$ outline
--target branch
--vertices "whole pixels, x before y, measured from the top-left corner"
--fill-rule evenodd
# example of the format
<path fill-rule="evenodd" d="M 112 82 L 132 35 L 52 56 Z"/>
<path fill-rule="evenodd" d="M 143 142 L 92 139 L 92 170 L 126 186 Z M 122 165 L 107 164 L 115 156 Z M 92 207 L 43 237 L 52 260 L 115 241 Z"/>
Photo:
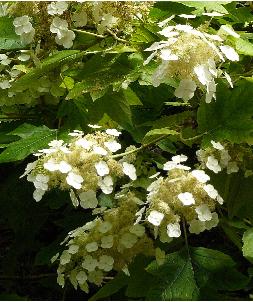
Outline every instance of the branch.
<path fill-rule="evenodd" d="M 133 150 L 128 151 L 120 154 L 117 154 L 111 157 L 111 158 L 115 159 L 116 158 L 122 157 L 130 154 L 138 152 L 150 146 L 151 145 L 152 145 L 159 141 L 164 139 L 165 138 L 169 136 L 169 134 L 165 134 L 167 135 L 163 135 L 156 139 L 150 142 L 151 143 L 144 144 L 140 147 Z"/>
<path fill-rule="evenodd" d="M 208 131 L 205 132 L 200 134 L 196 136 L 188 138 L 184 138 L 183 139 L 182 134 L 180 131 L 180 138 L 182 141 L 182 142 L 186 141 L 190 141 L 200 138 L 208 133 Z"/>
<path fill-rule="evenodd" d="M 13 276 L 3 275 L 1 276 L 0 274 L 0 280 L 36 280 L 45 278 L 54 277 L 58 274 L 52 273 L 48 273 L 46 274 L 31 275 L 27 276 Z"/>
<path fill-rule="evenodd" d="M 114 39 L 120 42 L 127 43 L 128 43 L 130 42 L 126 40 L 118 37 L 114 32 L 107 28 L 107 32 L 114 37 Z"/>
<path fill-rule="evenodd" d="M 92 32 L 86 31 L 85 30 L 71 29 L 76 32 L 81 33 L 87 34 L 98 38 L 106 38 L 107 36 L 96 34 Z"/>

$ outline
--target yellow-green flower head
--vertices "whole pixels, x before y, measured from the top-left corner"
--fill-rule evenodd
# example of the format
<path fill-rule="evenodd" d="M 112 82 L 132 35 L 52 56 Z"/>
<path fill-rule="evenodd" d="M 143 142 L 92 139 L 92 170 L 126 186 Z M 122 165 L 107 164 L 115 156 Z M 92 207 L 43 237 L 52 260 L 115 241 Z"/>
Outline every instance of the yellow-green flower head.
<path fill-rule="evenodd" d="M 95 25 L 99 34 L 104 34 L 108 30 L 112 30 L 116 32 L 123 32 L 127 33 L 132 32 L 133 21 L 137 19 L 144 19 L 148 16 L 150 8 L 153 6 L 153 2 L 146 2 L 142 1 L 138 2 L 132 1 L 103 1 L 99 2 L 95 1 L 87 1 L 79 8 L 77 10 L 73 17 L 76 26 L 81 27 L 85 26 L 89 24 Z"/>
<path fill-rule="evenodd" d="M 212 140 L 211 142 L 211 146 L 205 149 L 201 149 L 196 152 L 197 157 L 200 163 L 201 168 L 210 170 L 217 174 L 223 170 L 226 169 L 227 174 L 235 173 L 239 171 L 239 165 L 241 167 L 243 159 L 243 153 L 238 150 L 235 152 L 231 151 L 234 149 L 229 144 L 225 143 L 221 144 L 220 142 L 216 142 Z"/>
<path fill-rule="evenodd" d="M 134 165 L 124 160 L 117 161 L 113 158 L 113 154 L 121 149 L 121 145 L 118 141 L 118 137 L 121 133 L 115 129 L 108 129 L 105 131 L 96 131 L 95 133 L 84 135 L 83 131 L 75 130 L 69 134 L 72 138 L 68 144 L 61 140 L 54 140 L 49 143 L 49 148 L 41 150 L 35 155 L 39 157 L 38 160 L 28 165 L 25 172 L 22 176 L 27 175 L 27 180 L 34 183 L 35 189 L 33 197 L 37 201 L 41 200 L 46 191 L 56 188 L 69 191 L 72 202 L 76 206 L 80 204 L 83 208 L 95 208 L 99 202 L 96 197 L 96 193 L 99 189 L 105 194 L 112 194 L 116 179 L 125 175 L 129 180 L 136 180 L 136 171 Z"/>
<path fill-rule="evenodd" d="M 102 218 L 98 218 L 88 223 L 82 227 L 70 232 L 65 241 L 68 249 L 64 250 L 59 258 L 58 279 L 58 283 L 63 286 L 67 277 L 76 289 L 78 285 L 87 292 L 89 287 L 88 283 L 93 283 L 100 286 L 108 272 L 114 270 L 127 272 L 127 268 L 137 254 L 154 255 L 155 251 L 151 239 L 146 235 L 144 226 L 140 224 L 135 224 L 136 214 L 138 207 L 136 200 L 136 196 L 132 193 L 128 193 L 118 199 L 119 206 L 108 210 L 104 212 Z M 58 254 L 53 260 L 54 261 L 58 258 Z"/>
<path fill-rule="evenodd" d="M 160 177 L 156 180 L 147 188 L 148 194 L 147 198 L 148 208 L 146 211 L 146 219 L 149 224 L 154 230 L 155 237 L 159 235 L 161 241 L 165 242 L 170 240 L 175 237 L 180 237 L 181 231 L 180 223 L 183 219 L 189 226 L 189 232 L 197 234 L 207 229 L 207 231 L 218 224 L 218 216 L 214 211 L 217 204 L 222 204 L 223 200 L 214 187 L 208 183 L 210 177 L 202 170 L 192 170 L 183 163 L 188 159 L 185 155 L 172 156 L 172 160 L 164 164 L 164 170 L 168 171 L 168 177 Z"/>
<path fill-rule="evenodd" d="M 206 102 L 210 103 L 215 96 L 216 89 L 215 78 L 220 77 L 224 71 L 216 67 L 217 63 L 225 62 L 226 59 L 232 61 L 239 61 L 239 56 L 231 46 L 223 44 L 224 40 L 218 35 L 212 35 L 204 31 L 200 28 L 196 29 L 189 25 L 176 24 L 178 25 L 164 27 L 159 33 L 168 39 L 154 43 L 145 50 L 153 52 L 143 64 L 148 64 L 155 56 L 158 57 L 160 63 L 153 76 L 153 85 L 156 87 L 168 79 L 173 78 L 180 81 L 179 85 L 175 91 L 175 96 L 186 101 L 192 98 L 197 87 L 206 90 Z M 228 81 L 230 85 L 233 85 L 228 74 L 224 72 L 224 76 Z"/>

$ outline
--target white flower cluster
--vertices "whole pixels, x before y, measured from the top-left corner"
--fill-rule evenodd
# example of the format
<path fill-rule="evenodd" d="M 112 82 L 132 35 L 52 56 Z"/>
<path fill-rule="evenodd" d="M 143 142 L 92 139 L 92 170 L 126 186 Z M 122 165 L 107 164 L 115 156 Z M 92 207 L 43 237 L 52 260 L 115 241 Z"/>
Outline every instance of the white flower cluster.
<path fill-rule="evenodd" d="M 172 160 L 164 164 L 164 170 L 168 171 L 168 178 L 160 177 L 152 183 L 147 189 L 148 193 L 147 200 L 146 219 L 154 228 L 155 238 L 159 235 L 161 242 L 169 242 L 172 238 L 181 236 L 181 231 L 180 222 L 185 221 L 189 226 L 189 232 L 197 234 L 205 230 L 209 230 L 218 225 L 218 215 L 214 211 L 217 203 L 222 205 L 223 199 L 212 185 L 207 183 L 211 178 L 202 170 L 192 170 L 187 166 L 183 164 L 188 158 L 184 155 L 172 156 Z"/>
<path fill-rule="evenodd" d="M 45 193 L 52 188 L 58 187 L 63 190 L 69 190 L 72 202 L 76 207 L 79 203 L 84 208 L 95 208 L 98 203 L 96 196 L 96 192 L 99 188 L 105 194 L 112 194 L 115 180 L 119 177 L 128 176 L 129 179 L 136 180 L 136 171 L 134 165 L 124 160 L 115 161 L 112 154 L 121 149 L 121 145 L 117 142 L 117 138 L 121 133 L 115 129 L 108 129 L 104 132 L 98 131 L 93 134 L 84 135 L 83 131 L 75 130 L 69 134 L 73 139 L 67 144 L 62 140 L 54 140 L 49 143 L 49 148 L 40 150 L 35 155 L 39 157 L 37 161 L 28 164 L 24 174 L 20 177 L 27 175 L 27 180 L 34 183 L 35 189 L 33 196 L 36 201 L 40 201 Z"/>
<path fill-rule="evenodd" d="M 71 30 L 68 29 L 68 25 L 67 21 L 58 17 L 55 17 L 52 22 L 50 28 L 50 30 L 51 32 L 56 34 L 55 40 L 58 45 L 62 45 L 65 48 L 69 48 L 73 46 L 73 41 L 75 38 L 75 33 Z"/>
<path fill-rule="evenodd" d="M 236 157 L 237 158 L 232 159 L 232 158 L 229 153 L 229 152 L 220 142 L 216 142 L 212 140 L 211 143 L 212 147 L 209 147 L 204 150 L 202 149 L 198 150 L 196 153 L 198 159 L 201 164 L 201 167 L 205 169 L 206 168 L 212 171 L 217 174 L 218 173 L 225 169 L 226 169 L 227 174 L 235 173 L 239 171 L 239 168 L 238 164 L 240 164 L 242 160 L 242 158 L 238 157 L 238 153 Z"/>
<path fill-rule="evenodd" d="M 216 66 L 219 63 L 225 62 L 227 59 L 231 61 L 239 61 L 239 56 L 231 46 L 223 44 L 224 40 L 221 36 L 210 34 L 194 28 L 190 25 L 176 24 L 178 25 L 164 27 L 159 33 L 168 39 L 159 42 L 155 42 L 145 51 L 153 51 L 143 64 L 148 64 L 153 58 L 157 56 L 161 62 L 153 76 L 153 85 L 156 87 L 173 76 L 176 80 L 180 80 L 179 86 L 175 89 L 175 96 L 187 101 L 193 97 L 197 87 L 206 90 L 206 96 L 205 100 L 208 104 L 215 97 L 216 89 L 215 78 L 220 77 L 223 73 L 229 84 L 233 87 L 231 79 L 229 75 Z M 240 36 L 232 30 L 234 29 L 230 29 L 226 31 L 226 35 Z M 223 32 L 229 27 L 223 26 Z M 159 25 L 164 26 L 163 22 Z"/>
<path fill-rule="evenodd" d="M 22 43 L 26 45 L 26 44 L 30 44 L 33 40 L 35 33 L 35 29 L 34 29 L 30 20 L 29 16 L 25 15 L 24 16 L 18 17 L 14 19 L 13 24 L 14 25 L 16 34 L 20 36 Z"/>
<path fill-rule="evenodd" d="M 58 280 L 59 285 L 64 286 L 67 277 L 75 288 L 79 287 L 87 293 L 89 289 L 88 283 L 92 283 L 97 285 L 101 285 L 107 273 L 113 270 L 128 272 L 128 266 L 136 255 L 142 253 L 146 255 L 154 255 L 154 250 L 152 240 L 148 238 L 145 232 L 145 227 L 140 224 L 134 224 L 135 214 L 138 205 L 134 202 L 135 198 L 134 193 L 128 193 L 119 200 L 119 206 L 108 210 L 103 213 L 103 218 L 98 218 L 69 233 L 69 236 L 66 238 L 68 249 L 64 250 L 60 257 L 57 255 L 51 260 L 54 261 L 59 257 Z"/>
<path fill-rule="evenodd" d="M 132 25 L 132 21 L 138 18 L 142 18 L 148 15 L 149 10 L 153 3 L 132 1 L 103 1 L 99 2 L 95 1 L 93 2 L 85 2 L 73 15 L 73 19 L 75 26 L 80 27 L 86 26 L 87 24 L 91 24 L 95 25 L 99 34 L 104 34 L 108 29 L 116 32 L 119 31 L 125 31 L 130 32 L 133 30 Z"/>

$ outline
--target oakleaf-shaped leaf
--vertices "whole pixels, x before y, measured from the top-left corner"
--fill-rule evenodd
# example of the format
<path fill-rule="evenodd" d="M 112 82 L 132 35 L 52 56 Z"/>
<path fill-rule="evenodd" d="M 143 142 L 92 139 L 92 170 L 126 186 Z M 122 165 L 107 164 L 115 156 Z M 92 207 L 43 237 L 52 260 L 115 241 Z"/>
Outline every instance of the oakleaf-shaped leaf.
<path fill-rule="evenodd" d="M 253 131 L 253 97 L 252 93 L 253 89 L 253 83 L 252 83 L 243 79 L 235 89 L 228 89 L 224 84 L 220 83 L 217 87 L 217 100 L 209 104 L 202 102 L 198 111 L 197 117 L 199 128 L 199 132 L 205 134 L 204 141 L 217 140 L 228 140 L 234 143 L 240 143 L 252 141 Z"/>

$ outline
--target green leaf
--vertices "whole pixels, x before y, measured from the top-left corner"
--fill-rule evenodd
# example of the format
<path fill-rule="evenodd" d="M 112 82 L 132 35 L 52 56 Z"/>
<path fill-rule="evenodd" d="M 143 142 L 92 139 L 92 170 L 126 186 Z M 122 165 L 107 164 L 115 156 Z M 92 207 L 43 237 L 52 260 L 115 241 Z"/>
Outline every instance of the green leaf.
<path fill-rule="evenodd" d="M 50 56 L 42 61 L 39 66 L 32 68 L 24 75 L 20 78 L 12 85 L 12 89 L 23 89 L 23 90 L 27 88 L 31 85 L 31 82 L 37 79 L 43 75 L 48 73 L 48 72 L 52 71 L 61 66 L 67 63 L 70 63 L 80 59 L 84 56 L 88 54 L 89 53 L 85 51 L 73 50 L 63 50 L 51 56 Z"/>
<path fill-rule="evenodd" d="M 22 44 L 18 35 L 16 35 L 13 24 L 13 18 L 5 17 L 0 17 L 0 34 L 1 32 L 0 41 L 0 49 L 2 50 L 6 50 L 23 49 L 24 47 Z"/>
<path fill-rule="evenodd" d="M 161 117 L 157 120 L 149 122 L 149 125 L 152 125 L 153 129 L 167 127 L 173 127 L 182 125 L 184 122 L 188 120 L 191 121 L 195 114 L 194 112 L 190 111 L 185 111 L 183 112 L 167 116 L 163 116 Z M 148 125 L 148 123 L 145 124 Z"/>
<path fill-rule="evenodd" d="M 241 273 L 236 269 L 236 264 L 234 260 L 228 255 L 216 250 L 200 247 L 195 248 L 191 248 L 191 257 L 194 270 L 197 282 L 200 288 L 210 288 L 216 291 L 220 291 L 224 290 L 231 291 L 239 290 L 245 287 L 248 283 L 248 278 Z"/>
<path fill-rule="evenodd" d="M 231 90 L 221 83 L 217 87 L 217 99 L 210 104 L 202 102 L 197 113 L 197 118 L 199 127 L 198 129 L 200 133 L 206 133 L 205 137 L 205 141 L 216 140 L 224 140 L 226 139 L 232 142 L 237 143 L 248 142 L 252 140 L 253 130 L 253 97 L 252 93 L 253 89 L 253 83 L 243 80 L 238 84 L 240 85 Z"/>
<path fill-rule="evenodd" d="M 252 20 L 252 15 L 250 9 L 247 8 L 249 7 L 238 7 L 237 3 L 235 1 L 231 1 L 230 3 L 225 5 L 226 11 L 227 9 L 228 14 L 227 18 L 231 20 L 236 23 L 240 23 L 245 24 L 245 22 L 251 22 Z"/>
<path fill-rule="evenodd" d="M 56 130 L 52 130 L 44 126 L 40 126 L 42 127 L 37 127 L 32 130 L 30 127 L 27 136 L 23 133 L 21 139 L 17 141 L 10 143 L 6 149 L 0 154 L 0 163 L 6 162 L 10 162 L 24 159 L 26 157 L 32 153 L 46 146 L 51 140 L 55 138 L 56 134 Z"/>
<path fill-rule="evenodd" d="M 228 215 L 229 219 L 236 217 L 243 219 L 249 219 L 253 224 L 253 205 L 252 201 L 253 191 L 253 176 L 245 178 L 243 171 L 238 171 L 240 172 L 228 175 L 225 173 L 219 173 L 213 177 L 212 181 L 214 186 L 223 197 L 226 202 L 227 209 L 228 211 Z"/>
<path fill-rule="evenodd" d="M 244 39 L 238 38 L 240 39 L 236 39 L 236 41 L 235 46 L 238 53 L 245 55 L 253 56 L 253 44 L 249 41 Z"/>
<path fill-rule="evenodd" d="M 144 26 L 142 27 L 137 27 L 136 31 L 135 31 L 131 37 L 131 42 L 134 43 L 150 43 L 156 41 L 157 37 L 158 36 L 151 31 L 151 30 Z"/>
<path fill-rule="evenodd" d="M 221 1 L 217 2 L 207 1 L 187 1 L 185 2 L 179 1 L 179 3 L 183 4 L 183 5 L 195 8 L 197 10 L 192 13 L 197 13 L 199 14 L 208 11 L 214 11 L 226 14 L 229 12 L 224 7 L 223 5 L 228 3 L 230 1 Z"/>
<path fill-rule="evenodd" d="M 109 87 L 113 85 L 113 90 L 117 91 L 121 89 L 123 83 L 125 80 L 128 84 L 138 78 L 140 72 L 138 66 L 132 64 L 131 57 L 128 60 L 128 54 L 108 54 L 104 56 L 98 55 L 91 56 L 93 57 L 85 63 L 83 67 L 79 70 L 72 70 L 68 72 L 68 76 L 69 75 L 81 82 L 76 83 L 72 89 L 67 96 L 67 99 L 73 99 L 78 97 L 85 93 L 89 92 L 91 95 L 94 101 L 104 95 Z"/>
<path fill-rule="evenodd" d="M 152 285 L 151 285 L 146 297 L 150 300 L 199 300 L 206 300 L 206 294 L 208 291 L 208 299 L 212 299 L 224 291 L 236 291 L 246 287 L 250 279 L 236 269 L 236 264 L 230 256 L 219 251 L 200 247 L 191 247 L 188 252 L 184 249 L 173 253 L 166 256 L 166 261 L 162 266 L 158 266 L 155 260 L 147 267 L 147 271 L 156 277 L 156 282 Z"/>
<path fill-rule="evenodd" d="M 128 276 L 127 276 L 123 273 L 119 273 L 116 277 L 105 285 L 94 295 L 88 300 L 91 301 L 101 300 L 105 298 L 109 297 L 115 293 L 119 291 L 119 290 L 127 285 Z"/>
<path fill-rule="evenodd" d="M 253 262 L 253 228 L 248 229 L 243 235 L 243 245 L 242 250 L 244 257 L 248 259 L 252 264 Z"/>
<path fill-rule="evenodd" d="M 149 131 L 144 137 L 142 142 L 143 144 L 147 144 L 157 139 L 165 137 L 171 135 L 178 135 L 178 133 L 177 131 L 165 128 L 160 128 L 162 129 L 154 129 Z"/>
<path fill-rule="evenodd" d="M 154 8 L 151 9 L 150 14 L 149 16 L 153 19 L 157 21 L 161 21 L 173 15 L 173 14 L 177 15 L 182 14 L 190 14 L 193 10 L 193 8 L 189 7 L 186 6 L 184 1 L 183 4 L 182 4 L 178 2 L 168 1 L 158 1 L 156 2 L 155 3 Z"/>
<path fill-rule="evenodd" d="M 142 105 L 142 103 L 139 98 L 136 94 L 132 89 L 128 87 L 128 88 L 123 90 L 123 93 L 125 97 L 128 101 L 128 104 L 131 105 Z"/>
<path fill-rule="evenodd" d="M 192 265 L 191 260 L 186 250 L 181 250 L 181 251 L 170 254 L 166 256 L 166 262 L 162 266 L 158 266 L 156 261 L 153 262 L 148 266 L 147 271 L 154 275 L 156 277 L 156 281 L 147 291 L 147 296 L 148 300 L 160 300 L 164 301 L 183 300 L 197 300 L 199 293 L 199 289 L 194 276 L 193 266 Z"/>
<path fill-rule="evenodd" d="M 22 138 L 25 138 L 33 134 L 34 130 L 35 132 L 37 128 L 38 127 L 31 124 L 30 124 L 25 123 L 21 125 L 12 131 L 7 134 L 10 135 L 14 135 L 18 136 Z"/>
<path fill-rule="evenodd" d="M 147 272 L 145 268 L 150 262 L 150 259 L 141 255 L 140 255 L 135 258 L 134 262 L 130 265 L 129 270 L 130 275 L 128 279 L 128 282 L 126 292 L 126 296 L 132 298 L 141 298 L 146 296 L 147 292 L 147 288 L 149 288 L 153 283 L 155 279 L 153 275 Z"/>
<path fill-rule="evenodd" d="M 129 131 L 133 131 L 132 115 L 129 102 L 122 91 L 118 91 L 120 92 L 110 92 L 105 95 L 101 98 L 99 100 L 100 102 L 104 108 L 104 112 L 108 114 L 111 118 L 111 119 L 115 121 L 124 128 Z M 94 104 L 96 107 L 96 102 Z"/>

